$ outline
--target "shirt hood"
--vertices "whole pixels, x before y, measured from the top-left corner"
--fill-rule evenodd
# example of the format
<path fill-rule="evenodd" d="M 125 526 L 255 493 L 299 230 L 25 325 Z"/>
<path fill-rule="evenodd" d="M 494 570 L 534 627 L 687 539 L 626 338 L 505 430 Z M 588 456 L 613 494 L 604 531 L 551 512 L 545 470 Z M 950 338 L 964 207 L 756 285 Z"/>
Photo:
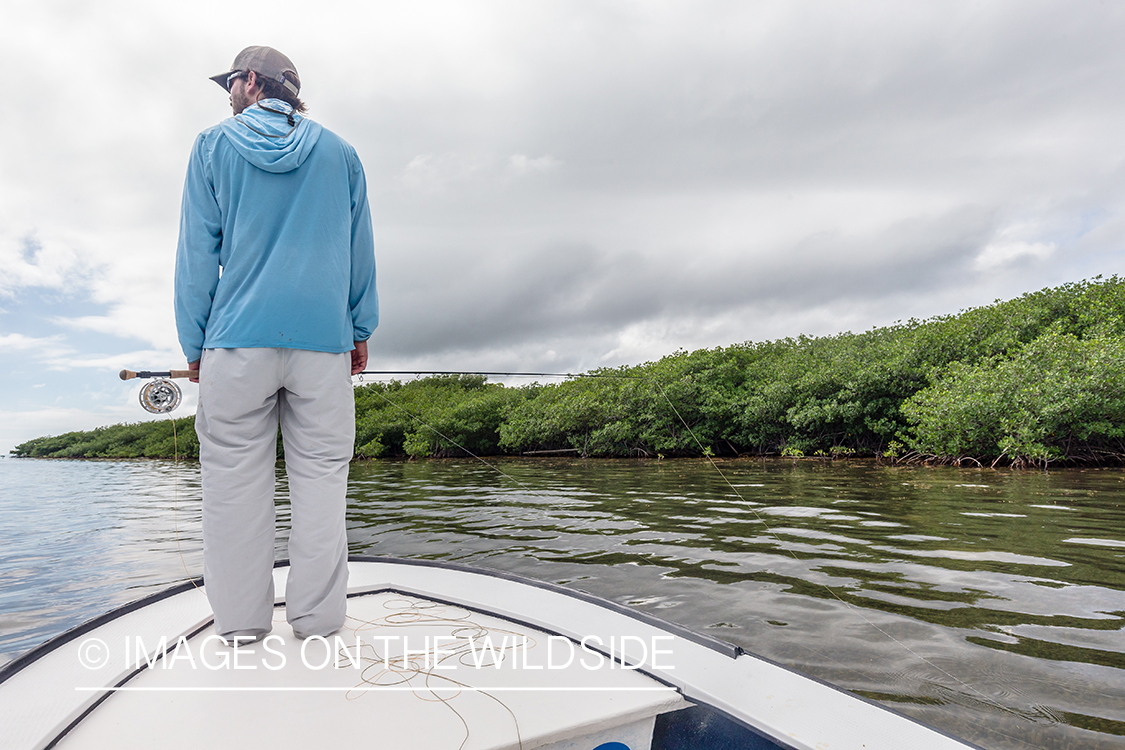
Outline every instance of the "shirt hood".
<path fill-rule="evenodd" d="M 220 122 L 222 130 L 239 154 L 256 167 L 268 172 L 277 173 L 289 172 L 301 166 L 319 139 L 322 129 L 321 125 L 293 112 L 292 106 L 278 99 L 264 99 L 249 107 L 240 114 Z M 288 117 L 292 114 L 295 124 L 290 126 Z"/>

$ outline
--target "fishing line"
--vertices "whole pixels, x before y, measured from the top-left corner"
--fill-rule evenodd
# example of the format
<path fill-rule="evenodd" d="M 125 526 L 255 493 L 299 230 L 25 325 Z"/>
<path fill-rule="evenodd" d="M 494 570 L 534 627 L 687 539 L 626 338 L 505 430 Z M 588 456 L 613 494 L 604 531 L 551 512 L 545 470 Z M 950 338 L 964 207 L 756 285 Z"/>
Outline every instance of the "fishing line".
<path fill-rule="evenodd" d="M 723 472 L 658 382 L 643 376 L 609 375 L 602 374 L 538 373 L 446 371 L 363 371 L 359 375 L 372 374 L 391 375 L 398 374 L 429 375 L 469 375 L 579 377 L 599 379 L 634 380 L 645 382 L 656 389 L 699 448 L 704 457 L 732 491 L 747 507 L 777 545 L 799 563 L 800 559 L 793 550 L 787 547 L 766 521 Z M 926 658 L 876 624 L 863 613 L 861 609 L 848 602 L 825 583 L 818 585 L 872 628 L 919 661 L 980 697 L 986 704 L 1005 712 L 1021 714 L 998 703 L 987 695 Z M 534 493 L 528 486 L 486 461 L 407 410 L 377 391 L 371 390 L 383 400 L 474 458 L 529 492 Z M 644 553 L 639 553 L 641 557 L 658 564 L 656 559 Z M 594 532 L 612 538 L 594 527 Z"/>
<path fill-rule="evenodd" d="M 178 524 L 178 471 L 179 467 L 178 442 L 175 418 L 169 416 L 172 425 L 174 446 L 173 482 L 174 486 L 173 517 L 177 548 L 181 563 L 184 569 L 185 573 L 195 589 L 202 592 L 196 582 L 197 577 L 192 575 L 188 569 L 182 548 Z"/>
<path fill-rule="evenodd" d="M 390 400 L 383 394 L 376 391 L 372 391 L 387 403 L 405 414 L 467 454 L 515 484 L 532 496 L 536 495 L 537 491 L 485 460 L 423 420 L 423 419 Z M 657 565 L 663 564 L 658 560 L 640 551 L 639 556 Z M 591 526 L 592 531 L 609 539 L 614 538 L 609 534 L 605 533 L 595 526 Z M 540 513 L 541 518 L 547 514 Z M 477 374 L 475 373 L 458 373 L 462 374 Z"/>
<path fill-rule="evenodd" d="M 617 377 L 627 379 L 644 379 L 638 376 L 611 376 L 587 373 L 557 373 L 535 372 L 502 372 L 480 371 L 402 371 L 380 370 L 363 370 L 356 376 L 369 375 L 479 375 L 500 377 L 504 376 L 559 377 L 582 378 L 598 378 Z"/>
<path fill-rule="evenodd" d="M 459 688 L 469 689 L 494 701 L 510 715 L 514 726 L 518 748 L 522 750 L 523 746 L 518 718 L 513 710 L 502 700 L 488 691 L 433 671 L 452 659 L 462 665 L 479 669 L 497 667 L 509 651 L 514 659 L 517 650 L 535 648 L 536 640 L 514 631 L 492 628 L 472 620 L 472 613 L 466 610 L 460 615 L 447 613 L 445 604 L 404 597 L 398 600 L 383 601 L 382 607 L 392 613 L 373 620 L 366 620 L 349 615 L 348 619 L 359 622 L 352 630 L 359 643 L 361 631 L 425 626 L 449 628 L 450 637 L 458 644 L 441 649 L 441 659 L 434 651 L 434 663 L 430 665 L 430 652 L 391 657 L 389 653 L 381 655 L 373 644 L 364 644 L 355 653 L 366 665 L 361 672 L 357 693 L 347 692 L 348 700 L 355 700 L 368 692 L 363 686 L 381 687 L 409 685 L 418 699 L 428 702 L 440 702 L 457 716 L 464 730 L 464 737 L 457 750 L 462 750 L 470 738 L 470 728 L 465 716 L 451 703 L 463 693 Z M 353 663 L 351 655 L 343 645 L 337 653 L 337 666 L 344 660 Z M 477 658 L 476 645 L 480 645 L 482 658 L 486 649 L 481 640 L 488 638 L 489 645 L 487 653 L 494 661 Z M 490 639 L 495 634 L 505 636 L 497 649 Z M 410 680 L 420 676 L 424 681 L 422 686 L 414 686 Z M 432 684 L 431 677 L 449 684 L 444 686 Z M 418 690 L 427 690 L 433 699 L 418 694 Z M 442 696 L 438 692 L 444 688 L 445 692 L 454 691 L 452 695 Z M 373 658 L 362 653 L 370 648 Z M 508 636 L 512 636 L 512 644 L 508 646 Z M 424 655 L 423 665 L 417 664 Z"/>
<path fill-rule="evenodd" d="M 140 390 L 138 395 L 140 404 L 145 411 L 154 414 L 169 414 L 173 435 L 173 518 L 177 550 L 186 575 L 196 590 L 200 590 L 186 563 L 182 548 L 178 524 L 178 484 L 179 464 L 178 437 L 175 418 L 170 414 L 181 404 L 183 394 L 173 378 L 190 378 L 197 375 L 197 371 L 181 370 L 155 371 L 131 371 L 123 368 L 119 373 L 119 378 L 124 381 L 135 379 L 149 380 Z"/>

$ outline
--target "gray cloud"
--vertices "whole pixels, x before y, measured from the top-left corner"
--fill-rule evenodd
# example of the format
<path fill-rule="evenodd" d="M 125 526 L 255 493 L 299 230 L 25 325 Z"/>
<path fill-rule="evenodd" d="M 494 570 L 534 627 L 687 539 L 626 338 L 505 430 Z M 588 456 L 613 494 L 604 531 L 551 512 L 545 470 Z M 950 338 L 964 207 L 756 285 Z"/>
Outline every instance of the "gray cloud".
<path fill-rule="evenodd" d="M 960 286 L 993 231 L 992 215 L 969 206 L 929 220 L 904 220 L 871 237 L 845 238 L 829 233 L 814 234 L 780 252 L 763 257 L 747 254 L 694 262 L 678 256 L 663 259 L 638 252 L 607 253 L 591 244 L 547 245 L 525 252 L 468 247 L 440 264 L 412 255 L 406 263 L 384 264 L 387 273 L 400 280 L 387 293 L 383 304 L 391 319 L 375 339 L 385 355 L 418 356 L 428 351 L 466 350 L 493 345 L 555 340 L 573 336 L 604 337 L 625 327 L 660 319 L 699 319 L 745 309 L 768 310 L 775 313 L 829 305 L 847 305 L 893 295 L 930 294 Z M 397 320 L 396 310 L 408 313 L 405 321 Z"/>

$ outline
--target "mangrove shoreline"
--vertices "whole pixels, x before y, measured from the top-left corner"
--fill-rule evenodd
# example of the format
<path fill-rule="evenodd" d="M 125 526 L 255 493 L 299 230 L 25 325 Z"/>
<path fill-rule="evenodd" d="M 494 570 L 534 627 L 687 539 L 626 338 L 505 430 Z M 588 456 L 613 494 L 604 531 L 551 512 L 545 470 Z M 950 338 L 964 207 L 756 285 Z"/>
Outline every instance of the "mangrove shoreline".
<path fill-rule="evenodd" d="M 888 461 L 991 466 L 1024 466 L 1120 464 L 1125 460 L 1125 281 L 1115 276 L 1063 285 L 950 315 L 823 337 L 801 337 L 676 353 L 640 365 L 598 369 L 560 383 L 504 386 L 479 375 L 434 376 L 407 382 L 372 383 L 356 387 L 356 458 L 520 455 L 602 457 L 770 456 L 800 458 L 872 457 Z M 194 417 L 187 417 L 117 425 L 30 440 L 12 450 L 14 456 L 69 458 L 197 458 Z"/>

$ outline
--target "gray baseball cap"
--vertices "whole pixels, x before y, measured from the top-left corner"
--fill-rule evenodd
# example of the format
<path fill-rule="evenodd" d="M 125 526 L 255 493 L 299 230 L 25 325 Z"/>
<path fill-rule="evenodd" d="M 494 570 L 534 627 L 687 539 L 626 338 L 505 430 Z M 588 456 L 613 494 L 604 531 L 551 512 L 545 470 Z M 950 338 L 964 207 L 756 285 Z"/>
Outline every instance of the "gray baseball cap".
<path fill-rule="evenodd" d="M 275 49 L 265 46 L 251 46 L 242 50 L 235 58 L 230 70 L 209 78 L 229 92 L 228 80 L 234 73 L 251 71 L 276 81 L 286 88 L 295 97 L 300 89 L 300 80 L 295 67 L 290 59 Z"/>

